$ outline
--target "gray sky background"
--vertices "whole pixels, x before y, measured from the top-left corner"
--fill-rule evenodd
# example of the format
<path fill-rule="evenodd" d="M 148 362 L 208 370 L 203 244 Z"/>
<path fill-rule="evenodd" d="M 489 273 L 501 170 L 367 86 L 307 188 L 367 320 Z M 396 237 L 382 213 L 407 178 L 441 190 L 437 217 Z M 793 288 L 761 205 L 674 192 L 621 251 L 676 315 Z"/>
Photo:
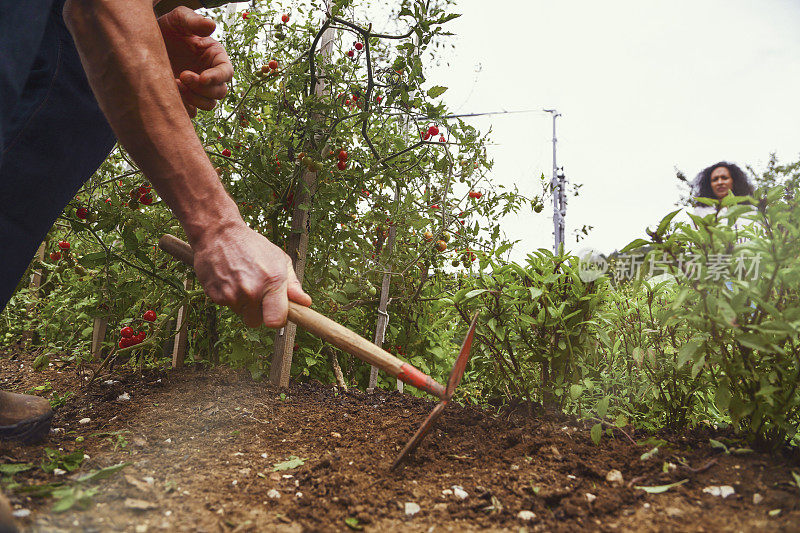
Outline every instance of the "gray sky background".
<path fill-rule="evenodd" d="M 558 160 L 570 182 L 583 184 L 579 196 L 568 199 L 566 246 L 576 252 L 589 247 L 608 253 L 625 245 L 673 209 L 680 193 L 676 167 L 691 178 L 708 165 L 724 159 L 762 172 L 773 151 L 783 163 L 800 159 L 800 0 L 671 0 L 667 1 L 597 0 L 458 0 L 453 10 L 463 15 L 446 26 L 456 36 L 445 39 L 446 47 L 434 50 L 441 65 L 428 69 L 428 83 L 450 88 L 442 97 L 454 113 L 555 108 L 563 115 L 558 120 Z M 552 118 L 544 112 L 471 118 L 470 123 L 483 131 L 492 131 L 489 153 L 495 163 L 490 179 L 508 186 L 515 184 L 529 197 L 541 192 L 540 174 L 550 177 L 552 165 Z M 529 211 L 504 219 L 505 234 L 520 241 L 511 252 L 511 259 L 522 261 L 531 250 L 553 247 L 551 201 L 539 215 Z M 358 22 L 373 20 L 380 31 L 389 3 L 371 4 L 367 13 L 354 13 Z M 578 244 L 572 232 L 586 224 L 595 228 Z M 245 3 L 231 9 L 246 9 Z"/>
<path fill-rule="evenodd" d="M 464 15 L 448 25 L 456 48 L 441 51 L 442 65 L 429 71 L 429 82 L 450 87 L 443 97 L 454 113 L 554 108 L 564 115 L 558 119 L 558 158 L 569 180 L 583 184 L 580 197 L 570 199 L 567 217 L 567 245 L 575 251 L 589 246 L 606 252 L 621 248 L 672 209 L 679 196 L 675 167 L 692 177 L 708 164 L 724 159 L 763 170 L 772 151 L 784 162 L 800 159 L 800 2 L 792 0 L 738 1 L 715 0 L 654 2 L 624 1 L 460 0 L 455 10 Z M 473 118 L 469 122 L 483 131 L 493 128 L 491 154 L 495 161 L 492 179 L 504 184 L 517 184 L 522 192 L 533 195 L 540 191 L 539 174 L 550 176 L 552 164 L 551 117 L 543 113 Z M 552 248 L 552 209 L 548 203 L 541 214 L 526 213 L 505 220 L 506 234 L 520 241 L 511 256 L 518 261 L 538 247 Z M 595 227 L 588 238 L 576 244 L 571 232 L 587 223 Z"/>

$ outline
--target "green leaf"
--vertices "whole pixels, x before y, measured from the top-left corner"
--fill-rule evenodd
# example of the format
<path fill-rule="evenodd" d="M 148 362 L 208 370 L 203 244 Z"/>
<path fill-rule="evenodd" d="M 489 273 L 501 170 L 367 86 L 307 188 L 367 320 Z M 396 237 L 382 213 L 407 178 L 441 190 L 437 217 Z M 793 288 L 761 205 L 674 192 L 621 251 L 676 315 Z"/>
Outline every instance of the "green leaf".
<path fill-rule="evenodd" d="M 667 228 L 668 228 L 669 224 L 676 215 L 682 211 L 682 209 L 678 209 L 670 213 L 663 218 L 660 223 L 656 231 L 657 235 L 663 235 Z"/>
<path fill-rule="evenodd" d="M 792 469 L 791 473 L 795 482 L 796 486 L 800 489 L 800 475 L 793 470 Z"/>
<path fill-rule="evenodd" d="M 727 454 L 729 453 L 728 448 L 725 444 L 719 441 L 709 438 L 709 442 L 712 448 L 716 448 L 721 449 Z"/>
<path fill-rule="evenodd" d="M 361 526 L 358 519 L 354 517 L 349 517 L 344 520 L 345 524 L 351 529 L 356 530 L 358 531 L 363 530 L 363 526 Z"/>
<path fill-rule="evenodd" d="M 427 92 L 428 96 L 432 98 L 436 98 L 442 94 L 447 90 L 447 87 L 441 86 L 432 86 Z"/>
<path fill-rule="evenodd" d="M 633 488 L 639 489 L 651 494 L 658 494 L 663 493 L 671 489 L 679 486 L 684 484 L 689 481 L 688 478 L 677 482 L 665 485 L 655 486 L 636 486 Z"/>
<path fill-rule="evenodd" d="M 682 345 L 678 353 L 677 364 L 677 368 L 683 367 L 688 361 L 692 360 L 703 342 L 696 340 L 692 340 Z"/>
<path fill-rule="evenodd" d="M 0 464 L 0 474 L 11 476 L 17 473 L 29 470 L 34 466 L 28 463 L 13 463 L 11 464 Z"/>
<path fill-rule="evenodd" d="M 107 467 L 95 470 L 78 478 L 77 481 L 81 483 L 92 481 L 97 481 L 109 478 L 117 472 L 131 464 L 128 461 Z"/>
<path fill-rule="evenodd" d="M 641 455 L 640 460 L 642 461 L 646 461 L 650 459 L 656 455 L 659 451 L 659 447 L 657 446 Z"/>
<path fill-rule="evenodd" d="M 577 384 L 574 384 L 570 386 L 570 391 L 569 393 L 570 397 L 573 401 L 578 399 L 581 395 L 584 389 L 585 388 L 581 385 Z"/>
<path fill-rule="evenodd" d="M 717 389 L 714 400 L 715 405 L 721 410 L 726 410 L 730 404 L 731 398 L 731 394 L 728 388 L 727 382 L 720 384 Z"/>
<path fill-rule="evenodd" d="M 465 295 L 464 296 L 462 301 L 466 301 L 486 292 L 487 292 L 487 289 L 475 289 L 470 291 Z"/>
<path fill-rule="evenodd" d="M 83 266 L 89 268 L 101 265 L 105 263 L 107 257 L 105 252 L 93 252 L 84 255 L 77 260 Z"/>
<path fill-rule="evenodd" d="M 532 301 L 538 298 L 542 295 L 544 291 L 541 289 L 537 287 L 529 287 L 529 290 Z"/>
<path fill-rule="evenodd" d="M 593 425 L 590 431 L 591 441 L 597 446 L 600 442 L 602 434 L 602 425 L 599 423 Z"/>
<path fill-rule="evenodd" d="M 626 427 L 629 423 L 628 417 L 623 414 L 619 413 L 621 414 L 618 414 L 615 420 L 614 425 L 619 428 L 622 428 Z"/>
<path fill-rule="evenodd" d="M 302 459 L 298 457 L 293 455 L 286 461 L 279 463 L 274 464 L 273 472 L 283 471 L 293 469 L 303 465 L 306 459 Z"/>
<path fill-rule="evenodd" d="M 607 395 L 600 400 L 598 402 L 596 406 L 596 411 L 598 418 L 603 419 L 606 417 L 610 399 Z"/>
<path fill-rule="evenodd" d="M 620 254 L 623 253 L 640 248 L 640 247 L 645 246 L 651 244 L 650 242 L 644 239 L 638 238 L 626 245 L 623 249 L 619 251 Z"/>

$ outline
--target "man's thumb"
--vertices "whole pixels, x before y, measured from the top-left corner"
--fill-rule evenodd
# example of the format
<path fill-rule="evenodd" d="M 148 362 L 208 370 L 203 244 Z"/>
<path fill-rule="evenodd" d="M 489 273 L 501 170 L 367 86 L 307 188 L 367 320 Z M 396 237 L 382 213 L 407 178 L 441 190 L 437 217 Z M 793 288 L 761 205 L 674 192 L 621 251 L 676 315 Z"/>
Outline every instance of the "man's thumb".
<path fill-rule="evenodd" d="M 180 10 L 180 24 L 187 33 L 203 37 L 210 36 L 214 31 L 216 27 L 216 23 L 212 20 L 201 15 L 188 8 Z"/>

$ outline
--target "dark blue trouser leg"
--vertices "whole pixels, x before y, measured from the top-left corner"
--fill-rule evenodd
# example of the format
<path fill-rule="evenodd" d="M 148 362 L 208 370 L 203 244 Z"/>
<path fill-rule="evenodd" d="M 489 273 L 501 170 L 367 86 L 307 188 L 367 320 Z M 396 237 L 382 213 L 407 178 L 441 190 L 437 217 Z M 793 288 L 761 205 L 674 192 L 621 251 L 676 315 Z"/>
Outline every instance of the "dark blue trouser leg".
<path fill-rule="evenodd" d="M 41 9 L 47 15 L 43 24 L 39 19 L 40 12 L 31 8 L 31 2 L 14 2 L 13 12 L 24 8 L 25 16 L 36 20 L 42 29 L 32 30 L 30 19 L 23 28 L 7 27 L 6 12 L 0 10 L 0 36 L 7 32 L 23 34 L 31 51 L 31 58 L 24 57 L 24 53 L 7 54 L 5 48 L 0 48 L 0 79 L 0 99 L 3 103 L 0 113 L 0 238 L 0 309 L 6 305 L 42 240 L 64 208 L 80 187 L 100 166 L 116 142 L 115 136 L 99 108 L 90 88 L 71 37 L 62 20 L 60 7 L 64 1 L 55 0 L 52 8 Z M 24 79 L 23 88 L 14 103 L 15 90 L 20 78 Z M 11 46 L 12 38 L 2 37 L 0 46 Z M 15 64 L 8 64 L 7 57 L 14 57 Z M 26 64 L 29 68 L 23 75 L 21 70 Z M 0 0 L 0 9 L 7 3 Z M 42 0 L 40 4 L 51 4 Z"/>

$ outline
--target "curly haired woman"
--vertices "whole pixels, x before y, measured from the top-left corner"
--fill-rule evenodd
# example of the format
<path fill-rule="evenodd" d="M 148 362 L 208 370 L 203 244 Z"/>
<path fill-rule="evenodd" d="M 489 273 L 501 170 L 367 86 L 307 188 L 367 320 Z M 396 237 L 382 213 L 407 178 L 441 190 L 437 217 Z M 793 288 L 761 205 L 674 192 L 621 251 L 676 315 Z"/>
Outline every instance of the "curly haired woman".
<path fill-rule="evenodd" d="M 695 198 L 707 198 L 715 200 L 721 200 L 731 192 L 737 196 L 745 196 L 753 194 L 754 188 L 741 168 L 735 164 L 724 161 L 721 161 L 702 170 L 695 179 L 692 186 L 692 193 Z M 695 214 L 704 215 L 717 211 L 715 207 L 696 202 Z"/>

